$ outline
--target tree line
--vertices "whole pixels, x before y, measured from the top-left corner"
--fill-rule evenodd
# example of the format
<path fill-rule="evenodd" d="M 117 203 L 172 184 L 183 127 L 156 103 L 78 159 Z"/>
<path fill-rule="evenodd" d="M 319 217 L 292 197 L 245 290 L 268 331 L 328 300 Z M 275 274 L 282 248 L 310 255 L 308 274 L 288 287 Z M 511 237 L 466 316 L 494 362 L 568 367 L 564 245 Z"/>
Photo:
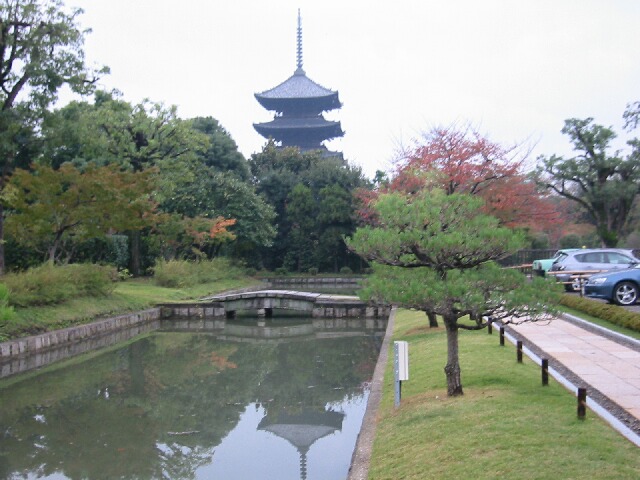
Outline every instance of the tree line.
<path fill-rule="evenodd" d="M 109 71 L 107 67 L 91 68 L 84 61 L 83 43 L 85 34 L 77 22 L 82 10 L 66 8 L 61 0 L 3 0 L 0 4 L 0 160 L 0 271 L 24 269 L 45 261 L 64 263 L 85 261 L 111 263 L 134 274 L 145 274 L 157 258 L 207 258 L 224 255 L 241 260 L 253 268 L 296 272 L 358 270 L 368 264 L 344 244 L 358 226 L 376 224 L 373 205 L 379 195 L 392 192 L 415 195 L 435 182 L 447 194 L 475 195 L 482 200 L 481 212 L 496 217 L 502 226 L 524 230 L 529 245 L 555 246 L 569 233 L 582 232 L 575 242 L 584 242 L 586 232 L 593 231 L 588 242 L 612 246 L 626 243 L 637 220 L 638 140 L 629 141 L 630 154 L 610 153 L 614 130 L 593 123 L 593 119 L 567 119 L 564 130 L 578 153 L 573 158 L 541 157 L 536 170 L 527 172 L 528 152 L 520 146 L 500 146 L 467 124 L 431 128 L 400 154 L 391 173 L 378 172 L 373 182 L 365 177 L 361 169 L 338 157 L 324 158 L 318 153 L 301 153 L 296 149 L 283 149 L 271 142 L 245 160 L 229 133 L 212 117 L 180 119 L 175 108 L 146 99 L 136 104 L 124 100 L 120 92 L 97 90 L 95 82 Z M 84 97 L 59 108 L 52 108 L 63 84 Z M 639 103 L 631 103 L 624 114 L 629 132 L 638 126 Z"/>

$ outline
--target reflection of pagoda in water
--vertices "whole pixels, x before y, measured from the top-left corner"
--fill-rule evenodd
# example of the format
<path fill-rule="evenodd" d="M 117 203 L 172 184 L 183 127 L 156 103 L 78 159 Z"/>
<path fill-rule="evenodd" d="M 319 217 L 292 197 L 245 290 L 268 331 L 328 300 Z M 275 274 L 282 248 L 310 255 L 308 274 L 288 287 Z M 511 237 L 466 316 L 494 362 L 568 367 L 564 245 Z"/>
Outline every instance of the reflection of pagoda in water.
<path fill-rule="evenodd" d="M 313 444 L 320 439 L 342 429 L 342 423 L 345 415 L 341 412 L 304 410 L 299 413 L 291 414 L 284 411 L 272 416 L 268 415 L 263 418 L 258 426 L 258 430 L 268 431 L 288 441 L 298 450 L 300 457 L 300 479 L 305 480 L 307 476 L 307 453 Z"/>
<path fill-rule="evenodd" d="M 302 36 L 300 12 L 298 12 L 297 53 L 297 68 L 292 76 L 282 83 L 271 89 L 255 95 L 256 99 L 265 109 L 276 112 L 273 121 L 254 124 L 254 128 L 265 138 L 272 138 L 283 147 L 298 147 L 302 152 L 320 150 L 323 156 L 341 156 L 341 154 L 329 151 L 321 142 L 345 135 L 339 121 L 328 121 L 323 116 L 323 112 L 341 108 L 338 92 L 324 88 L 307 77 L 302 67 Z"/>

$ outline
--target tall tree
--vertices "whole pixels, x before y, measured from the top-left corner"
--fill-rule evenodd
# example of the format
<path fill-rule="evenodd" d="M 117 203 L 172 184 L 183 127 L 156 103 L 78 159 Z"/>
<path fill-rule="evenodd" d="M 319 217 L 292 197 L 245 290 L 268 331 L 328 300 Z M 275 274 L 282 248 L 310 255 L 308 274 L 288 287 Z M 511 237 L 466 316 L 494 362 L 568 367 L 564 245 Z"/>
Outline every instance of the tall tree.
<path fill-rule="evenodd" d="M 339 227 L 340 232 L 349 233 L 353 232 L 356 226 L 353 196 L 357 188 L 369 185 L 359 168 L 353 167 L 341 158 L 323 158 L 316 152 L 300 153 L 297 148 L 288 148 L 280 149 L 270 142 L 261 153 L 253 154 L 249 162 L 257 191 L 274 207 L 277 214 L 277 236 L 273 246 L 262 251 L 266 267 L 272 269 L 284 265 L 288 268 L 300 268 L 295 265 L 308 265 L 310 258 L 315 263 L 314 267 L 331 268 L 335 269 L 351 261 L 355 263 L 358 259 L 347 251 L 343 240 L 327 233 L 324 237 L 334 248 L 331 258 L 322 257 L 319 248 L 320 242 L 303 242 L 301 238 L 291 235 L 293 227 L 299 230 L 300 223 L 290 217 L 290 213 L 297 215 L 296 202 L 301 201 L 302 197 L 292 195 L 298 184 L 308 188 L 314 203 L 313 232 L 309 238 L 320 239 L 327 229 L 337 232 L 333 227 Z M 340 199 L 345 192 L 350 201 L 329 203 L 320 192 L 327 187 L 334 187 L 340 190 Z M 338 206 L 346 210 L 338 214 L 329 214 L 330 207 L 335 210 Z M 304 243 L 313 249 L 303 254 L 299 249 Z M 322 221 L 318 215 L 321 209 L 326 210 Z M 293 258 L 301 258 L 301 254 L 304 258 L 304 262 L 299 262 Z M 291 244 L 295 239 L 299 239 L 296 245 Z M 350 219 L 345 226 L 344 218 Z M 318 264 L 319 259 L 325 264 Z M 294 204 L 290 210 L 292 199 Z"/>
<path fill-rule="evenodd" d="M 124 167 L 139 171 L 152 167 L 162 160 L 177 160 L 205 152 L 209 143 L 206 135 L 193 128 L 191 122 L 179 119 L 175 105 L 168 107 L 159 102 L 153 102 L 147 99 L 135 105 L 121 99 L 118 92 L 96 91 L 94 102 L 73 102 L 47 116 L 43 128 L 43 132 L 45 139 L 44 160 L 57 167 L 65 162 L 69 162 L 79 165 L 90 163 L 101 165 L 112 163 L 119 163 Z"/>
<path fill-rule="evenodd" d="M 221 126 L 217 120 L 211 117 L 197 117 L 189 120 L 192 128 L 206 135 L 209 140 L 207 150 L 198 153 L 205 165 L 213 168 L 218 171 L 232 174 L 244 182 L 248 181 L 250 177 L 250 173 L 248 163 L 244 157 L 238 150 L 237 145 L 228 132 Z"/>
<path fill-rule="evenodd" d="M 311 189 L 303 184 L 297 184 L 290 193 L 287 200 L 286 212 L 291 225 L 290 231 L 288 236 L 289 244 L 284 260 L 284 265 L 288 270 L 304 272 L 311 268 L 316 266 L 313 256 L 314 246 L 318 241 L 315 225 L 317 221 L 317 206 Z"/>
<path fill-rule="evenodd" d="M 89 166 L 83 173 L 69 163 L 56 170 L 46 166 L 36 165 L 33 172 L 21 169 L 16 170 L 7 187 L 12 214 L 7 221 L 7 231 L 20 242 L 45 251 L 50 262 L 60 261 L 62 253 L 66 253 L 69 261 L 72 251 L 62 252 L 65 245 L 72 247 L 80 241 L 105 235 L 110 232 L 140 229 L 153 224 L 155 205 L 150 198 L 153 185 L 151 171 L 140 173 L 121 171 L 117 165 L 102 167 Z"/>
<path fill-rule="evenodd" d="M 366 226 L 359 228 L 348 242 L 349 247 L 374 264 L 374 273 L 361 295 L 365 298 L 392 303 L 442 317 L 447 332 L 448 358 L 445 368 L 448 394 L 454 396 L 463 394 L 458 344 L 458 330 L 478 330 L 486 327 L 488 317 L 511 323 L 546 318 L 553 308 L 557 294 L 557 286 L 539 277 L 530 281 L 518 271 L 501 269 L 493 262 L 515 251 L 522 245 L 523 237 L 511 230 L 500 226 L 497 219 L 482 213 L 483 201 L 475 196 L 456 193 L 448 195 L 443 190 L 425 188 L 410 195 L 399 193 L 382 194 L 373 205 L 378 221 L 376 226 Z"/>
<path fill-rule="evenodd" d="M 349 262 L 347 257 L 351 253 L 345 248 L 344 237 L 353 233 L 354 229 L 354 197 L 352 193 L 338 184 L 324 186 L 319 192 L 319 198 L 316 221 L 316 229 L 318 233 L 317 247 L 315 253 L 315 261 L 319 268 L 323 270 L 338 272 L 341 265 L 348 266 Z"/>
<path fill-rule="evenodd" d="M 559 156 L 541 157 L 537 173 L 539 183 L 554 192 L 578 204 L 588 215 L 595 227 L 603 246 L 614 247 L 618 244 L 640 187 L 640 144 L 637 139 L 628 142 L 631 148 L 630 153 L 622 157 L 621 152 L 609 153 L 611 141 L 617 136 L 612 129 L 593 123 L 593 118 L 581 119 L 572 118 L 565 121 L 562 132 L 570 138 L 575 151 L 580 152 L 574 157 L 565 159 Z M 633 126 L 634 117 L 631 109 L 628 109 L 627 121 Z"/>
<path fill-rule="evenodd" d="M 208 144 L 207 136 L 191 127 L 191 123 L 178 118 L 176 107 L 168 107 L 162 104 L 145 100 L 135 105 L 121 99 L 118 92 L 97 91 L 94 103 L 74 102 L 51 114 L 46 119 L 43 130 L 45 141 L 43 161 L 57 167 L 67 162 L 82 167 L 88 164 L 100 165 L 117 164 L 124 168 L 139 172 L 162 163 L 187 161 L 205 150 Z M 138 276 L 143 270 L 142 239 L 139 231 L 127 232 L 130 239 L 130 271 Z"/>
<path fill-rule="evenodd" d="M 216 243 L 216 248 L 221 248 L 224 253 L 251 261 L 255 261 L 255 253 L 257 249 L 271 246 L 275 233 L 275 214 L 273 208 L 257 193 L 252 185 L 242 181 L 235 174 L 219 171 L 213 167 L 204 163 L 202 157 L 198 156 L 180 162 L 164 161 L 159 163 L 160 171 L 156 195 L 161 211 L 193 218 L 198 217 L 214 218 L 218 217 L 233 218 L 237 222 L 230 228 L 236 237 L 234 243 L 224 244 Z M 219 252 L 211 250 L 210 254 Z"/>
<path fill-rule="evenodd" d="M 79 8 L 67 13 L 61 0 L 7 0 L 0 3 L 0 163 L 1 167 L 0 188 L 4 188 L 4 183 L 15 167 L 20 148 L 19 134 L 28 125 L 38 125 L 46 108 L 56 99 L 59 88 L 66 83 L 76 92 L 87 93 L 91 91 L 98 74 L 108 72 L 105 67 L 98 71 L 87 68 L 84 61 L 83 44 L 86 30 L 81 30 L 76 19 L 82 12 Z M 0 201 L 0 274 L 5 271 L 4 248 L 4 203 Z"/>
<path fill-rule="evenodd" d="M 401 154 L 393 179 L 379 190 L 386 191 L 412 192 L 437 179 L 439 187 L 448 193 L 464 193 L 476 195 L 484 199 L 484 211 L 500 219 L 502 224 L 513 227 L 520 226 L 536 230 L 552 225 L 560 220 L 554 206 L 536 187 L 535 183 L 527 178 L 523 170 L 528 153 L 518 145 L 506 147 L 494 142 L 470 126 L 459 127 L 452 125 L 447 127 L 435 127 L 425 132 L 415 141 L 415 145 Z"/>

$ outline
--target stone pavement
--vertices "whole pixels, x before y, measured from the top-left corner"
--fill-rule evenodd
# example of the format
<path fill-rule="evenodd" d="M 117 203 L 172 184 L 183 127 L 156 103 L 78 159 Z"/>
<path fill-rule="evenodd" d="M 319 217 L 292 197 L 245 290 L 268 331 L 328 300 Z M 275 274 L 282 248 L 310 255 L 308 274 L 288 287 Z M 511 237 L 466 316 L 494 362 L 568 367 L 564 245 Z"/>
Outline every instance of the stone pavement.
<path fill-rule="evenodd" d="M 571 315 L 566 315 L 547 323 L 527 323 L 520 325 L 510 325 L 506 331 L 514 337 L 523 341 L 523 346 L 539 358 L 548 358 L 550 368 L 561 374 L 573 387 L 587 387 L 588 406 L 596 411 L 599 405 L 622 424 L 622 429 L 628 428 L 630 435 L 625 435 L 640 446 L 640 341 L 631 338 L 591 324 Z"/>

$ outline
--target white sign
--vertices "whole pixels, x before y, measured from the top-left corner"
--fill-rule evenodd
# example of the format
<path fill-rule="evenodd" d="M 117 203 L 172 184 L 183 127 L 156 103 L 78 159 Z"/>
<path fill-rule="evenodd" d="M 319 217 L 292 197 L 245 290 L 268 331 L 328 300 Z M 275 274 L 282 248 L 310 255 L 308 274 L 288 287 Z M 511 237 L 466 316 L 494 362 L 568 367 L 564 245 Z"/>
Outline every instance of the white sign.
<path fill-rule="evenodd" d="M 394 341 L 396 347 L 397 365 L 398 375 L 397 380 L 401 381 L 405 381 L 409 379 L 409 370 L 408 347 L 408 342 L 404 341 Z"/>

